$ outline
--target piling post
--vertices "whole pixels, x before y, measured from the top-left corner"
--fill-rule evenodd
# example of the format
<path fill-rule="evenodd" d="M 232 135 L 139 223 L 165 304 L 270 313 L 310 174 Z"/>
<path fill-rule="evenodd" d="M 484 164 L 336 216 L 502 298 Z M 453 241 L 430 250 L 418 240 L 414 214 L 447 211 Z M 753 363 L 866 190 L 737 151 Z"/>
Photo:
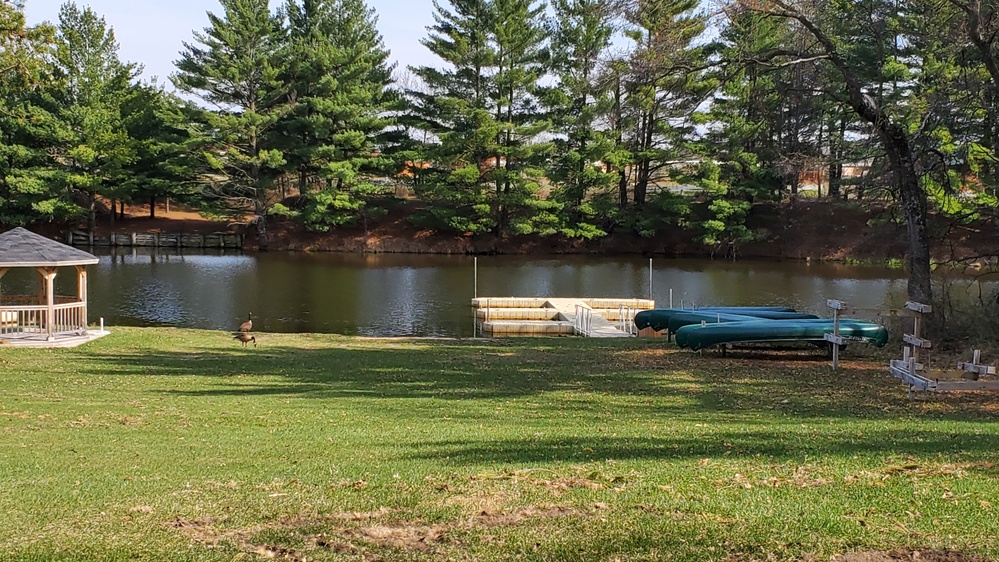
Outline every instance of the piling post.
<path fill-rule="evenodd" d="M 649 300 L 653 300 L 653 259 L 649 257 Z"/>

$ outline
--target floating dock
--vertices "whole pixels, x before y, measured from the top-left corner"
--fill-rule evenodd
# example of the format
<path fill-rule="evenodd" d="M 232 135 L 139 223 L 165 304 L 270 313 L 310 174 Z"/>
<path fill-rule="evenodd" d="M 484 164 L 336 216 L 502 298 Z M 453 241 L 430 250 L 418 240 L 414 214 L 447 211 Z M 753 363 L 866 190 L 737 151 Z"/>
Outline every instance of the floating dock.
<path fill-rule="evenodd" d="M 647 299 L 596 298 L 543 298 L 491 297 L 472 299 L 476 319 L 480 324 L 483 332 L 492 335 L 582 335 L 590 337 L 631 337 L 637 334 L 633 321 L 634 315 L 637 311 L 654 309 L 655 301 Z"/>

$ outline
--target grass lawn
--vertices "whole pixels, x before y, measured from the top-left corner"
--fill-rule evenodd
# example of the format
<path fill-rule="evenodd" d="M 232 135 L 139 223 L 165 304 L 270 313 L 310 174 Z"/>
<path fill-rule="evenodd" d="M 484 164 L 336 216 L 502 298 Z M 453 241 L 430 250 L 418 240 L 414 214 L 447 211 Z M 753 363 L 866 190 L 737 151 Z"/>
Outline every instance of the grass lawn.
<path fill-rule="evenodd" d="M 243 348 L 225 333 L 190 330 L 118 328 L 107 338 L 70 350 L 0 350 L 0 560 L 557 560 L 824 560 L 848 552 L 853 560 L 991 560 L 999 557 L 999 394 L 920 395 L 910 400 L 903 385 L 886 373 L 885 360 L 848 353 L 840 376 L 815 352 L 741 356 L 695 355 L 653 340 L 519 339 L 474 340 L 372 339 L 325 335 L 258 334 L 259 348 Z"/>

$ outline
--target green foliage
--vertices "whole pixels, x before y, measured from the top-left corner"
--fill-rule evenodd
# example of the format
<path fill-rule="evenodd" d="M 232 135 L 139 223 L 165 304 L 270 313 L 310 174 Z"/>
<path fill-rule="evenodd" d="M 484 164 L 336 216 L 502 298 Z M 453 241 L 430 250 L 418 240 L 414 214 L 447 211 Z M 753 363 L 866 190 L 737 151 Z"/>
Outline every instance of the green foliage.
<path fill-rule="evenodd" d="M 129 95 L 132 80 L 139 72 L 137 65 L 124 63 L 118 59 L 118 47 L 113 31 L 90 7 L 80 10 L 75 4 L 67 3 L 61 7 L 53 63 L 53 73 L 56 79 L 50 90 L 54 101 L 53 112 L 59 120 L 60 137 L 58 158 L 65 168 L 64 182 L 69 190 L 79 194 L 88 202 L 88 226 L 91 231 L 96 227 L 96 205 L 98 196 L 114 199 L 124 196 L 126 168 L 136 157 L 125 126 L 122 105 Z"/>
<path fill-rule="evenodd" d="M 257 215 L 265 215 L 270 205 L 274 180 L 286 162 L 281 151 L 266 144 L 266 135 L 288 108 L 280 100 L 284 92 L 276 63 L 283 36 L 280 18 L 270 13 L 267 0 L 221 0 L 223 15 L 208 14 L 210 26 L 194 34 L 195 43 L 184 43 L 185 48 L 176 64 L 179 72 L 171 77 L 178 89 L 196 96 L 221 110 L 204 112 L 201 118 L 205 132 L 211 132 L 206 139 L 205 151 L 211 153 L 212 174 L 205 176 L 204 195 L 218 206 L 230 209 L 234 213 L 246 212 L 248 204 Z M 266 244 L 266 235 L 261 231 L 261 243 Z"/>
<path fill-rule="evenodd" d="M 93 228 L 100 207 L 110 202 L 148 202 L 166 196 L 212 213 L 293 216 L 314 231 L 361 223 L 381 212 L 368 178 L 409 168 L 423 207 L 412 219 L 421 226 L 460 233 L 527 234 L 592 238 L 627 229 L 650 237 L 665 229 L 684 228 L 710 248 L 741 244 L 753 237 L 744 224 L 752 203 L 795 198 L 804 181 L 821 184 L 825 197 L 854 199 L 895 198 L 899 184 L 884 173 L 900 166 L 884 157 L 882 124 L 890 122 L 907 142 L 920 189 L 937 211 L 965 222 L 999 216 L 999 20 L 991 3 L 868 0 L 815 3 L 807 12 L 767 13 L 767 4 L 735 0 L 716 27 L 696 0 L 657 0 L 623 4 L 600 0 L 553 0 L 549 7 L 532 0 L 438 0 L 424 45 L 444 62 L 440 67 L 415 68 L 398 89 L 374 11 L 361 0 L 285 0 L 273 13 L 267 0 L 221 0 L 221 9 L 181 52 L 172 82 L 204 105 L 186 104 L 155 85 L 137 83 L 138 66 L 120 61 L 113 30 L 91 9 L 64 4 L 58 26 L 26 26 L 19 1 L 0 5 L 0 224 L 77 219 L 84 213 Z M 863 117 L 844 86 L 856 83 L 878 115 Z M 678 183 L 703 189 L 694 199 L 661 190 Z M 303 207 L 274 207 L 290 186 Z M 825 32 L 828 42 L 813 41 L 812 28 Z"/>
<path fill-rule="evenodd" d="M 283 167 L 285 173 L 297 176 L 299 192 L 306 196 L 306 205 L 300 217 L 308 229 L 324 231 L 336 226 L 352 224 L 361 219 L 366 196 L 374 187 L 359 181 L 359 173 L 378 169 L 386 164 L 376 145 L 380 136 L 392 122 L 384 116 L 396 103 L 396 95 L 389 89 L 391 69 L 387 63 L 388 53 L 376 28 L 377 17 L 361 0 L 287 0 L 283 12 L 287 22 L 286 39 L 278 56 L 281 68 L 280 76 L 287 94 L 287 111 L 275 125 L 269 140 L 286 156 Z"/>
<path fill-rule="evenodd" d="M 128 96 L 121 104 L 124 126 L 130 139 L 130 148 L 135 157 L 123 169 L 123 180 L 120 187 L 122 198 L 132 202 L 154 202 L 158 199 L 170 197 L 174 201 L 198 204 L 197 182 L 199 174 L 206 165 L 197 148 L 205 142 L 198 130 L 190 125 L 191 118 L 199 110 L 157 86 L 140 84 L 132 87 Z"/>
<path fill-rule="evenodd" d="M 610 45 L 613 34 L 612 4 L 603 0 L 556 0 L 553 4 L 554 16 L 548 27 L 551 35 L 551 71 L 559 78 L 556 86 L 539 90 L 539 96 L 552 123 L 552 132 L 557 135 L 553 141 L 546 172 L 553 189 L 551 200 L 561 203 L 561 233 L 567 237 L 589 239 L 605 235 L 604 231 L 590 222 L 597 218 L 596 208 L 588 202 L 590 198 L 598 197 L 610 190 L 616 175 L 604 164 L 614 147 L 613 141 L 597 122 L 601 106 L 607 102 L 607 85 L 600 82 L 598 67 Z"/>
<path fill-rule="evenodd" d="M 686 228 L 690 226 L 690 221 L 693 211 L 693 200 L 687 196 L 664 190 L 653 194 L 646 205 L 633 211 L 631 215 L 633 222 L 630 227 L 644 237 L 652 237 L 658 232 L 673 227 L 679 227 Z"/>
<path fill-rule="evenodd" d="M 413 114 L 412 127 L 435 141 L 425 145 L 420 160 L 432 165 L 421 173 L 418 194 L 435 208 L 415 218 L 421 224 L 433 224 L 462 233 L 494 230 L 499 234 L 555 231 L 550 216 L 534 216 L 548 207 L 537 200 L 539 166 L 551 149 L 550 143 L 540 142 L 538 138 L 550 125 L 537 111 L 536 84 L 544 73 L 547 54 L 541 25 L 543 8 L 528 0 L 455 0 L 448 8 L 435 3 L 436 22 L 423 44 L 447 63 L 444 71 L 431 67 L 412 69 L 422 84 L 408 91 Z"/>
<path fill-rule="evenodd" d="M 364 206 L 363 201 L 356 197 L 352 197 L 350 192 L 327 189 L 308 195 L 306 204 L 301 213 L 305 223 L 310 230 L 321 231 L 327 231 L 334 227 L 354 224 L 358 220 L 359 212 Z"/>

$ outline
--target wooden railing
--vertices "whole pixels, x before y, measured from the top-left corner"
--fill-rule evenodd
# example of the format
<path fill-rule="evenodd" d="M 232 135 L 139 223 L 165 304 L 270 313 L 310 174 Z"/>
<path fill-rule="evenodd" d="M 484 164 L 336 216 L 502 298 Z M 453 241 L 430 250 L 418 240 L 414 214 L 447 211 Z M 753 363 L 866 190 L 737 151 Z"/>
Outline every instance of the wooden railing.
<path fill-rule="evenodd" d="M 136 232 L 126 233 L 111 233 L 105 236 L 97 236 L 84 232 L 72 231 L 67 234 L 66 240 L 68 244 L 76 246 L 113 246 L 184 248 L 199 248 L 238 249 L 242 248 L 244 239 L 242 234 L 236 233 L 191 234 L 177 233 Z"/>
<path fill-rule="evenodd" d="M 45 307 L 45 305 L 39 303 L 39 297 L 35 296 L 13 295 L 0 295 L 0 307 L 5 308 L 15 306 L 38 306 Z M 54 296 L 54 303 L 58 305 L 63 304 L 67 304 L 80 303 L 80 299 L 76 297 L 62 296 Z"/>
<path fill-rule="evenodd" d="M 6 304 L 0 305 L 0 335 L 9 334 L 50 334 L 55 335 L 79 332 L 86 330 L 87 322 L 87 308 L 86 303 L 65 297 L 60 297 L 64 302 L 52 306 L 51 327 L 49 316 L 49 307 L 45 305 L 22 305 L 10 306 Z M 4 302 L 11 301 L 10 297 L 5 297 Z"/>

